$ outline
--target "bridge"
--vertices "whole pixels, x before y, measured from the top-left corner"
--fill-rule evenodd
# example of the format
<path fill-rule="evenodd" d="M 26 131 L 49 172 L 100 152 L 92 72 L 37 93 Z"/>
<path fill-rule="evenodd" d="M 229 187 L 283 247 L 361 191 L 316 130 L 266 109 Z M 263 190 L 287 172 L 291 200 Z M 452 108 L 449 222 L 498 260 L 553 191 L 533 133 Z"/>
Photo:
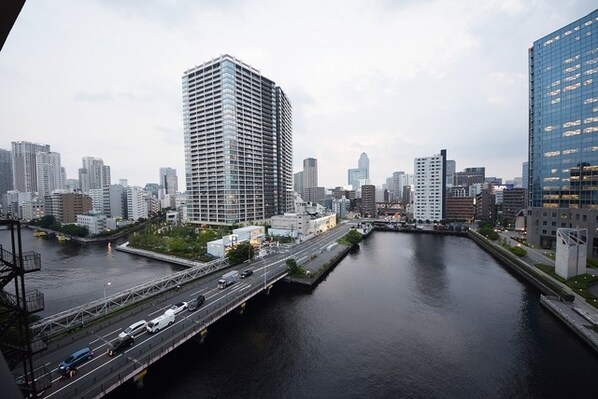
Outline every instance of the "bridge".
<path fill-rule="evenodd" d="M 227 260 L 222 259 L 175 273 L 158 281 L 138 286 L 106 298 L 42 319 L 33 326 L 33 332 L 37 338 L 47 342 L 47 349 L 35 357 L 35 367 L 47 370 L 53 384 L 44 391 L 44 398 L 99 398 L 130 380 L 141 380 L 148 367 L 191 339 L 202 341 L 207 332 L 208 327 L 232 311 L 242 311 L 250 299 L 260 293 L 268 293 L 275 283 L 289 275 L 286 260 L 291 257 L 298 259 L 316 252 L 330 243 L 334 242 L 350 229 L 350 225 L 341 225 L 308 241 L 284 248 L 283 253 L 278 253 L 231 268 Z M 185 310 L 175 316 L 175 323 L 153 334 L 143 332 L 136 336 L 132 347 L 113 357 L 107 355 L 107 349 L 123 329 L 140 320 L 149 321 L 164 313 L 172 304 L 193 299 L 202 294 L 207 301 L 195 312 Z M 86 347 L 93 349 L 94 357 L 77 368 L 77 374 L 70 378 L 61 378 L 57 368 L 59 363 L 76 351 Z M 217 288 L 217 281 L 223 273 L 232 269 L 241 271 L 249 268 L 253 270 L 252 275 L 224 289 Z"/>

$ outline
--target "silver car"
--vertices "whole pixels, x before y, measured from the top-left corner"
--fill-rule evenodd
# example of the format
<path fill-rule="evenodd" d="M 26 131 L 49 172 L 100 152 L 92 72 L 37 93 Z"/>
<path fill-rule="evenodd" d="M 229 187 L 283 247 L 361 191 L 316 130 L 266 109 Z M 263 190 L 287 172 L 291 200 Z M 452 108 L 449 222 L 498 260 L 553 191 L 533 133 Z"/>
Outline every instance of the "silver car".
<path fill-rule="evenodd" d="M 134 337 L 145 330 L 146 322 L 145 320 L 141 320 L 139 321 L 134 323 L 128 327 L 119 334 L 119 338 L 123 338 L 127 335 Z"/>

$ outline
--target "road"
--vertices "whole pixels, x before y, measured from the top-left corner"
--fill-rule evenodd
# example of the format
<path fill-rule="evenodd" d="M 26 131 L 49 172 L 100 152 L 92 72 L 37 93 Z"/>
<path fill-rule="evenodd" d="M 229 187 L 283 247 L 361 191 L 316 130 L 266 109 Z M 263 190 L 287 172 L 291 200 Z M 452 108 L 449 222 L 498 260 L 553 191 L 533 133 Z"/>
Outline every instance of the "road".
<path fill-rule="evenodd" d="M 153 300 L 150 307 L 127 316 L 118 315 L 113 318 L 108 326 L 79 339 L 67 336 L 57 350 L 44 352 L 36 359 L 35 368 L 45 366 L 52 371 L 52 386 L 45 391 L 45 398 L 56 398 L 80 396 L 92 386 L 102 381 L 116 378 L 123 381 L 130 377 L 130 371 L 151 363 L 159 349 L 158 357 L 163 356 L 162 349 L 172 341 L 186 340 L 195 335 L 222 315 L 234 309 L 243 298 L 257 292 L 267 286 L 272 276 L 278 277 L 287 270 L 286 259 L 290 257 L 297 259 L 305 258 L 323 249 L 346 233 L 351 227 L 347 224 L 341 224 L 336 228 L 296 245 L 278 248 L 279 253 L 274 253 L 262 258 L 230 269 L 241 271 L 250 267 L 254 271 L 252 275 L 225 289 L 217 289 L 217 281 L 226 270 L 206 277 L 181 287 L 178 293 L 165 299 L 161 297 Z M 195 312 L 183 311 L 176 316 L 174 324 L 154 334 L 143 332 L 136 336 L 132 347 L 113 357 L 107 355 L 108 348 L 122 330 L 139 320 L 149 321 L 164 313 L 172 304 L 183 301 L 189 302 L 199 295 L 205 295 L 206 302 Z M 61 378 L 57 365 L 75 351 L 86 347 L 92 348 L 94 355 L 92 359 L 78 367 L 77 374 L 71 379 Z"/>

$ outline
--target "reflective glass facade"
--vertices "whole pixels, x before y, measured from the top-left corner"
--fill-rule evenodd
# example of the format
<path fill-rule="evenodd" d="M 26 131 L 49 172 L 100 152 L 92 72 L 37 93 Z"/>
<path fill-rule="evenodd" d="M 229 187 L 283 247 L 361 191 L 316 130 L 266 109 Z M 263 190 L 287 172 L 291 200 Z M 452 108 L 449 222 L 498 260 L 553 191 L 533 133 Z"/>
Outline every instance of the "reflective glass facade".
<path fill-rule="evenodd" d="M 529 51 L 529 203 L 530 207 L 582 209 L 598 209 L 598 9 L 590 14 L 536 41 Z"/>

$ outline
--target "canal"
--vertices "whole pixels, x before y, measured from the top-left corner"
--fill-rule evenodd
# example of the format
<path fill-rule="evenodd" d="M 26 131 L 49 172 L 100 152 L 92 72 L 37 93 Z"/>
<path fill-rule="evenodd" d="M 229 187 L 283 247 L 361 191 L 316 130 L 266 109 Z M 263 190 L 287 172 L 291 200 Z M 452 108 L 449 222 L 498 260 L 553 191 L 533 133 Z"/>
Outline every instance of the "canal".
<path fill-rule="evenodd" d="M 108 396 L 113 399 L 136 397 L 145 398 L 249 397 L 270 398 L 527 398 L 598 397 L 593 381 L 598 372 L 598 355 L 540 306 L 538 291 L 509 272 L 467 238 L 376 232 L 347 257 L 312 291 L 279 283 L 268 296 L 261 295 L 251 301 L 243 314 L 232 314 L 211 328 L 204 343 L 190 342 L 149 369 L 142 390 L 127 384 Z M 73 242 L 59 243 L 54 239 L 33 237 L 31 230 L 23 229 L 23 249 L 38 251 L 42 256 L 42 271 L 27 275 L 27 288 L 43 290 L 46 301 L 45 315 L 103 297 L 104 286 L 109 294 L 167 275 L 180 267 L 111 250 L 107 244 L 82 245 Z M 8 232 L 0 230 L 0 245 L 9 245 Z"/>
<path fill-rule="evenodd" d="M 251 302 L 243 314 L 232 314 L 212 327 L 204 343 L 190 342 L 149 369 L 142 390 L 128 384 L 111 394 L 110 398 L 339 398 L 592 398 L 598 396 L 594 383 L 598 370 L 598 355 L 540 306 L 538 291 L 506 270 L 467 238 L 376 232 L 338 265 L 315 289 L 308 291 L 280 283 L 269 296 L 261 295 Z"/>
<path fill-rule="evenodd" d="M 45 309 L 39 315 L 46 316 L 95 300 L 104 298 L 104 291 L 107 296 L 139 284 L 148 282 L 165 276 L 175 271 L 182 270 L 182 267 L 135 256 L 113 250 L 114 246 L 125 241 L 126 239 L 110 243 L 82 244 L 72 241 L 60 242 L 54 237 L 33 237 L 33 230 L 22 228 L 21 232 L 23 252 L 35 251 L 41 254 L 42 271 L 30 273 L 26 278 L 26 290 L 38 289 L 42 291 L 45 297 Z M 0 229 L 0 245 L 11 252 L 10 231 Z"/>

